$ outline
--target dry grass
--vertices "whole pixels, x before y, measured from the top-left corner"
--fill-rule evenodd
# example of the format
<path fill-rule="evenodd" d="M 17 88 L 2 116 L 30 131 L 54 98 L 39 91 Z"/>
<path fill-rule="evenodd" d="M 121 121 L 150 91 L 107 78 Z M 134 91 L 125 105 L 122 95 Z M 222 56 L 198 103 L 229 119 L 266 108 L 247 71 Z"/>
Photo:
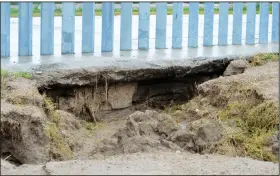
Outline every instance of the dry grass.
<path fill-rule="evenodd" d="M 60 128 L 60 118 L 58 114 L 55 110 L 56 110 L 56 105 L 57 104 L 53 103 L 52 99 L 43 94 L 44 101 L 48 116 L 50 117 L 50 121 L 46 124 L 45 130 L 51 141 L 50 145 L 51 145 L 50 153 L 51 159 L 60 160 L 70 159 L 73 158 L 73 152 L 70 147 L 67 140 L 65 139 L 61 133 Z"/>
<path fill-rule="evenodd" d="M 23 105 L 25 101 L 24 98 L 15 96 L 16 97 L 11 98 L 7 98 L 9 99 L 7 100 L 13 104 L 20 106 L 22 106 Z"/>
<path fill-rule="evenodd" d="M 9 72 L 8 71 L 1 68 L 1 78 L 6 78 L 9 74 Z"/>
<path fill-rule="evenodd" d="M 80 122 L 83 127 L 90 133 L 88 134 L 92 134 L 97 130 L 106 126 L 106 122 L 89 122 L 85 120 L 81 120 Z"/>
<path fill-rule="evenodd" d="M 24 71 L 16 72 L 9 72 L 6 70 L 1 68 L 1 80 L 7 78 L 9 76 L 15 77 L 16 78 L 20 77 L 28 79 L 31 79 L 32 77 L 32 75 L 28 72 L 22 72 Z"/>
<path fill-rule="evenodd" d="M 265 150 L 266 146 L 266 139 L 274 134 L 276 132 L 273 130 L 260 130 L 253 133 L 252 133 L 244 131 L 232 134 L 225 137 L 221 143 L 216 149 L 217 153 L 236 157 L 234 156 L 248 157 L 259 160 L 270 161 L 275 162 L 279 161 L 277 156 L 273 154 L 270 150 Z"/>
<path fill-rule="evenodd" d="M 237 133 L 231 134 L 225 137 L 224 141 L 222 143 L 218 148 L 218 153 L 220 153 L 232 156 L 247 156 L 256 159 L 267 161 L 271 161 L 276 162 L 278 158 L 270 151 L 264 150 L 266 146 L 265 140 L 273 134 L 278 130 L 279 122 L 278 103 L 274 101 L 263 101 L 262 103 L 258 103 L 249 100 L 255 99 L 254 98 L 245 93 L 243 101 L 241 98 L 239 101 L 232 102 L 218 112 L 219 119 L 223 121 L 234 120 L 236 124 L 242 131 Z M 244 93 L 244 91 L 240 91 L 239 93 Z"/>
<path fill-rule="evenodd" d="M 70 159 L 73 157 L 73 153 L 69 146 L 68 142 L 66 140 L 62 135 L 57 124 L 52 122 L 48 122 L 46 125 L 45 129 L 49 138 L 51 139 L 50 147 L 51 147 L 50 151 L 51 161 L 52 159 L 57 160 L 61 160 Z"/>
<path fill-rule="evenodd" d="M 7 77 L 9 76 L 9 72 L 7 70 L 1 69 L 1 91 L 3 87 L 4 88 L 6 81 Z"/>
<path fill-rule="evenodd" d="M 46 94 L 43 94 L 44 104 L 45 102 L 45 108 L 47 111 L 47 113 L 51 119 L 50 120 L 55 123 L 59 125 L 60 120 L 59 116 L 55 111 L 57 107 L 57 106 L 50 97 L 47 97 Z"/>

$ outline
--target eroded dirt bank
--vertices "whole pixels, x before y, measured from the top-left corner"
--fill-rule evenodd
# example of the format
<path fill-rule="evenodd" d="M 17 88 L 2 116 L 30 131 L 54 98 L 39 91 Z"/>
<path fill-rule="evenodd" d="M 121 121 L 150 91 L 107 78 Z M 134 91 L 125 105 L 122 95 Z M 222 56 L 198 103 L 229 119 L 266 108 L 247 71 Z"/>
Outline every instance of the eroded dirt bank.
<path fill-rule="evenodd" d="M 1 92 L 1 114 L 2 158 L 17 164 L 37 164 L 57 160 L 71 160 L 98 159 L 91 162 L 98 162 L 102 159 L 114 156 L 120 158 L 122 154 L 142 153 L 139 157 L 149 155 L 144 153 L 149 152 L 159 153 L 166 152 L 166 161 L 155 160 L 150 162 L 162 162 L 164 166 L 172 157 L 168 156 L 177 152 L 192 156 L 188 152 L 203 154 L 212 153 L 234 156 L 248 157 L 259 160 L 278 162 L 279 153 L 278 88 L 278 62 L 263 62 L 255 58 L 252 63 L 242 60 L 233 61 L 229 66 L 229 60 L 211 62 L 205 65 L 196 67 L 190 70 L 185 68 L 173 68 L 164 71 L 154 70 L 130 72 L 132 71 L 94 72 L 84 70 L 80 73 L 73 71 L 66 71 L 65 75 L 60 72 L 34 74 L 32 79 L 10 76 L 2 77 Z M 266 170 L 270 169 L 273 174 L 277 165 L 270 163 L 262 170 L 243 170 L 252 174 L 267 174 Z M 228 168 L 222 171 L 217 169 L 214 173 L 238 173 L 244 165 L 239 163 L 235 168 Z M 45 173 L 48 165 L 37 165 L 38 171 Z M 20 168 L 28 168 L 28 165 L 23 165 L 16 169 L 7 165 L 7 173 Z M 193 155 L 200 163 L 204 156 Z M 218 156 L 210 156 L 217 159 L 218 163 L 225 160 Z M 251 164 L 262 161 L 246 160 L 245 163 Z M 243 159 L 233 158 L 228 160 L 234 162 Z M 79 167 L 91 167 L 81 165 L 85 162 L 79 161 Z M 176 168 L 181 165 L 173 165 L 170 169 Z M 119 173 L 129 173 L 129 169 Z M 69 165 L 75 163 L 75 161 L 69 161 Z M 128 166 L 131 159 L 128 155 Z M 131 173 L 137 172 L 134 167 Z M 168 170 L 164 173 L 175 173 Z M 114 164 L 107 166 L 114 168 Z M 190 169 L 186 167 L 182 171 Z M 52 174 L 57 172 L 51 170 Z"/>

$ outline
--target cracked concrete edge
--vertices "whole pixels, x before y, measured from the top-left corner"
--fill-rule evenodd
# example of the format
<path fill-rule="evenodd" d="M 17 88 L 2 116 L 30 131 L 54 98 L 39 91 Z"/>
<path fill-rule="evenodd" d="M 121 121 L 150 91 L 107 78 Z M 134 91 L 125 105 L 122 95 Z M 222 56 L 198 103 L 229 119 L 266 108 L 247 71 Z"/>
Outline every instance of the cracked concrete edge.
<path fill-rule="evenodd" d="M 8 70 L 12 72 L 22 71 L 31 72 L 48 72 L 58 70 L 76 69 L 85 68 L 91 67 L 99 70 L 112 69 L 134 69 L 157 68 L 162 68 L 172 66 L 190 66 L 200 62 L 205 62 L 215 60 L 220 60 L 226 58 L 230 59 L 234 59 L 247 58 L 253 55 L 226 55 L 224 56 L 217 56 L 215 57 L 211 56 L 207 57 L 203 56 L 195 57 L 189 57 L 182 59 L 150 59 L 140 58 L 136 59 L 128 58 L 103 57 L 100 58 L 86 59 L 81 58 L 79 61 L 75 61 L 75 58 L 71 57 L 65 62 L 61 61 L 51 60 L 46 64 L 34 64 L 30 63 L 16 64 L 2 64 L 1 67 Z"/>
<path fill-rule="evenodd" d="M 235 59 L 248 59 L 254 55 L 241 56 L 237 55 L 222 57 L 198 57 L 186 60 L 177 60 L 171 61 L 174 63 L 167 63 L 163 61 L 159 61 L 159 64 L 153 64 L 149 63 L 141 67 L 140 64 L 134 63 L 135 59 L 129 62 L 133 64 L 131 65 L 136 65 L 136 67 L 123 66 L 97 67 L 93 66 L 78 68 L 65 68 L 57 66 L 56 68 L 53 67 L 52 69 L 50 65 L 41 65 L 40 68 L 33 68 L 33 78 L 38 82 L 38 87 L 43 86 L 59 84 L 62 85 L 89 85 L 97 83 L 96 82 L 96 75 L 102 80 L 97 80 L 99 82 L 109 81 L 110 83 L 117 82 L 126 82 L 146 80 L 153 79 L 158 79 L 173 75 L 173 78 L 178 78 L 199 73 L 211 73 L 216 72 L 214 68 L 225 67 L 229 64 L 229 62 Z"/>

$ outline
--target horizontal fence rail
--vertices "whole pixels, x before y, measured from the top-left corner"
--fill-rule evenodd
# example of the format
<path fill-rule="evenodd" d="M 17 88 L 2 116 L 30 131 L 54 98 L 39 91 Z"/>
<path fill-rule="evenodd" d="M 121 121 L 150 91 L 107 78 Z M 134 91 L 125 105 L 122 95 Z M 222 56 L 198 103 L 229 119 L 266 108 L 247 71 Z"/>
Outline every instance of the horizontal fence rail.
<path fill-rule="evenodd" d="M 217 45 L 238 45 L 245 44 L 252 45 L 256 44 L 256 38 L 259 38 L 258 43 L 265 44 L 270 42 L 275 43 L 279 43 L 279 3 L 259 2 L 261 3 L 250 2 L 246 3 L 240 2 L 228 3 L 230 2 L 222 2 L 217 4 L 213 2 L 204 2 L 202 7 L 204 16 L 203 33 L 203 46 L 213 46 L 214 30 L 214 16 L 219 15 L 217 31 L 218 35 L 218 41 Z M 102 26 L 95 25 L 95 2 L 83 2 L 81 7 L 82 9 L 82 32 L 81 53 L 95 53 L 94 46 L 96 42 L 101 42 L 101 52 L 112 52 L 114 49 L 114 27 L 120 28 L 120 35 L 119 39 L 121 51 L 128 51 L 132 50 L 133 10 L 133 2 L 124 2 L 120 3 L 120 26 L 115 26 L 114 21 L 115 11 L 114 2 L 106 2 L 102 3 Z M 168 48 L 167 43 L 167 15 L 170 15 L 168 8 L 172 7 L 172 43 L 171 48 L 176 49 L 181 49 L 185 46 L 192 48 L 198 47 L 199 16 L 201 13 L 201 3 L 197 2 L 190 2 L 188 6 L 188 31 L 183 31 L 185 9 L 183 2 L 175 2 L 171 4 L 164 2 L 157 2 L 155 6 L 156 11 L 155 38 L 155 49 L 164 49 Z M 18 56 L 30 56 L 33 54 L 32 47 L 33 34 L 32 30 L 33 16 L 32 18 L 33 6 L 33 2 L 21 2 L 18 6 Z M 35 36 L 36 38 L 40 37 L 40 55 L 54 55 L 54 31 L 55 3 L 51 2 L 42 2 L 40 5 L 40 36 Z M 61 54 L 75 54 L 75 48 L 77 44 L 75 41 L 75 2 L 62 2 Z M 150 13 L 151 3 L 147 2 L 140 2 L 138 13 L 138 50 L 146 50 L 150 49 Z M 10 46 L 11 37 L 10 32 L 11 4 L 7 2 L 1 2 L 1 57 L 10 57 L 10 48 L 15 46 Z M 101 28 L 101 41 L 96 41 L 95 30 L 98 26 Z M 271 38 L 269 38 L 269 11 L 272 11 L 272 23 Z M 231 36 L 229 36 L 229 15 L 233 17 Z M 257 8 L 259 12 L 259 25 L 256 27 L 256 20 Z M 188 42 L 184 44 L 183 35 L 186 32 L 188 37 Z M 246 9 L 246 23 L 242 21 L 245 7 Z M 242 40 L 242 30 L 246 30 L 244 44 Z M 228 37 L 232 37 L 232 42 L 229 44 Z M 228 14 L 231 7 L 232 9 L 232 14 Z"/>

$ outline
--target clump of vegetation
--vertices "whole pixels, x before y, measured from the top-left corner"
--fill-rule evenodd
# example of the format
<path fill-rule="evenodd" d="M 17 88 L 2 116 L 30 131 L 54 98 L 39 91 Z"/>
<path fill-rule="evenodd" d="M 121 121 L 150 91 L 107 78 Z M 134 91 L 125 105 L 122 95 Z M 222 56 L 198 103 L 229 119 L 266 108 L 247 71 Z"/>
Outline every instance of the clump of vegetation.
<path fill-rule="evenodd" d="M 1 91 L 4 85 L 5 85 L 6 79 L 7 78 L 9 74 L 8 71 L 1 68 Z"/>
<path fill-rule="evenodd" d="M 32 77 L 32 75 L 28 72 L 21 71 L 19 72 L 7 72 L 9 71 L 1 68 L 1 81 L 4 80 L 9 76 L 17 78 L 22 77 L 22 78 L 31 79 Z"/>
<path fill-rule="evenodd" d="M 105 125 L 104 122 L 89 122 L 85 120 L 81 120 L 80 122 L 83 127 L 87 130 L 88 130 L 89 133 L 94 133 L 94 131 L 101 128 Z"/>
<path fill-rule="evenodd" d="M 269 150 L 266 150 L 266 140 L 274 134 L 274 130 L 268 130 L 270 131 L 263 130 L 259 130 L 254 132 L 243 131 L 231 134 L 224 138 L 220 145 L 216 148 L 218 154 L 224 154 L 230 156 L 234 156 L 249 157 L 255 159 L 267 161 L 277 162 L 278 161 L 278 157 Z"/>
<path fill-rule="evenodd" d="M 170 113 L 168 114 L 176 112 L 177 110 L 181 110 L 181 108 L 182 110 L 181 105 L 176 104 L 172 103 L 171 102 L 169 106 L 168 104 L 168 106 L 164 108 L 164 112 L 166 113 Z"/>
<path fill-rule="evenodd" d="M 8 76 L 8 71 L 1 68 L 1 78 L 4 78 Z"/>
<path fill-rule="evenodd" d="M 51 141 L 50 146 L 50 155 L 51 159 L 60 160 L 70 159 L 73 157 L 73 153 L 64 137 L 61 134 L 59 130 L 59 128 L 56 124 L 52 122 L 48 122 L 46 125 L 45 129 L 47 134 Z"/>
<path fill-rule="evenodd" d="M 56 111 L 55 111 L 57 106 L 56 106 L 55 102 L 54 104 L 51 98 L 46 96 L 46 94 L 43 94 L 44 104 L 45 102 L 45 108 L 47 111 L 47 113 L 51 119 L 51 121 L 57 124 L 58 125 L 59 125 L 60 121 L 59 115 L 58 115 Z"/>
<path fill-rule="evenodd" d="M 44 94 L 43 96 L 44 98 L 45 107 L 47 111 L 48 116 L 50 117 L 50 121 L 46 124 L 45 130 L 47 134 L 51 141 L 50 146 L 50 153 L 51 159 L 59 160 L 70 159 L 73 157 L 73 153 L 67 141 L 62 135 L 60 131 L 60 118 L 58 114 L 55 110 L 56 110 L 56 106 L 51 99 Z"/>
<path fill-rule="evenodd" d="M 32 75 L 30 73 L 26 72 L 15 72 L 11 74 L 13 75 L 12 76 L 17 78 L 20 77 L 28 79 L 31 79 L 32 77 Z"/>
<path fill-rule="evenodd" d="M 266 144 L 266 139 L 279 130 L 278 106 L 277 102 L 273 101 L 264 101 L 260 103 L 257 103 L 253 101 L 249 101 L 246 99 L 253 99 L 247 95 L 242 99 L 227 104 L 227 106 L 219 111 L 218 112 L 218 118 L 223 121 L 234 120 L 237 127 L 241 129 L 241 131 L 237 133 L 231 134 L 225 137 L 224 141 L 222 143 L 218 148 L 218 152 L 224 154 L 228 155 L 243 156 L 248 156 L 252 158 L 267 161 L 271 161 L 276 162 L 278 160 L 275 154 L 270 151 L 265 150 Z"/>
<path fill-rule="evenodd" d="M 279 53 L 271 53 L 267 54 L 258 54 L 252 57 L 249 61 L 250 65 L 255 66 L 260 66 L 266 64 L 267 62 L 274 61 L 279 61 Z"/>

